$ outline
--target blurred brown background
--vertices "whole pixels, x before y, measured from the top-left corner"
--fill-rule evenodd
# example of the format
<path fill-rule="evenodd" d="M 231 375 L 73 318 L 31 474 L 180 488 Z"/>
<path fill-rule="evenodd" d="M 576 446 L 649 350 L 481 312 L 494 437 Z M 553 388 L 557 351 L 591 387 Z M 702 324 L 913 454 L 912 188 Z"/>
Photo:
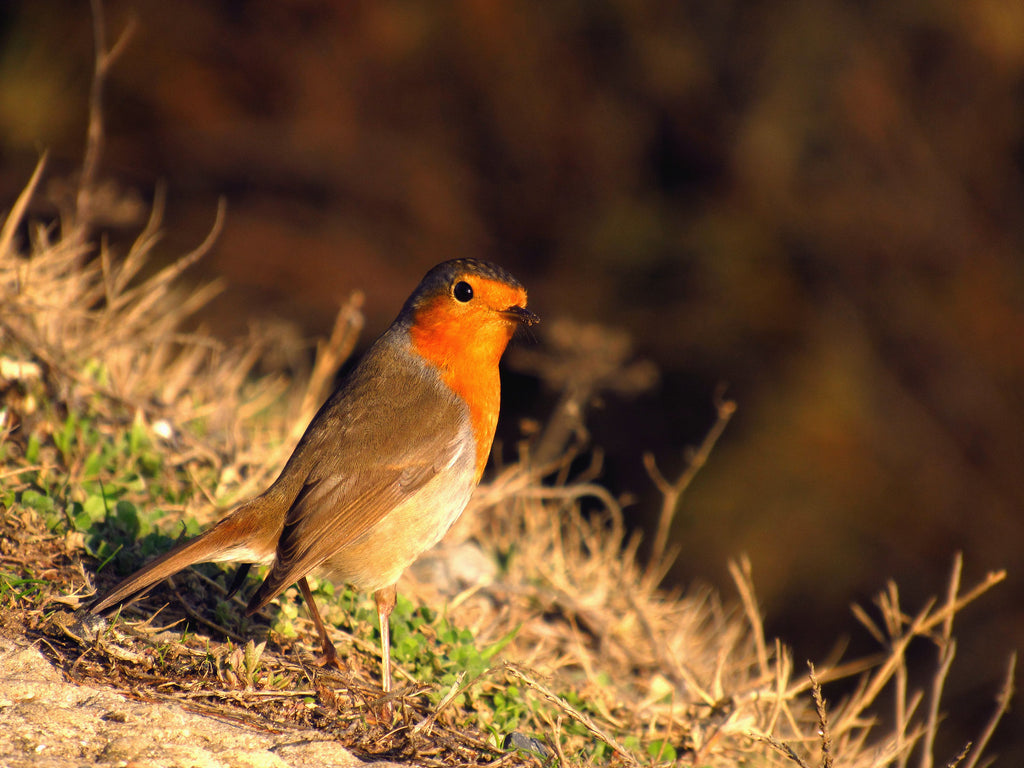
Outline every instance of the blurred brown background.
<path fill-rule="evenodd" d="M 636 399 L 607 397 L 590 422 L 595 442 L 609 453 L 607 483 L 639 499 L 628 511 L 637 526 L 649 525 L 659 502 L 641 468 L 641 451 L 652 449 L 669 475 L 710 424 L 714 387 L 725 381 L 740 410 L 687 497 L 674 536 L 683 553 L 673 581 L 711 580 L 729 593 L 726 558 L 749 552 L 770 628 L 795 646 L 796 659 L 820 658 L 846 634 L 857 651 L 873 647 L 848 612 L 895 578 L 910 609 L 943 589 L 954 551 L 964 551 L 968 581 L 991 569 L 1009 567 L 1010 581 L 964 613 L 948 709 L 964 731 L 949 730 L 949 759 L 987 716 L 1007 654 L 1024 643 L 1024 573 L 1018 565 L 1024 534 L 1024 8 L 1020 0 L 780 0 L 742 3 L 665 0 L 570 2 L 241 2 L 108 0 L 107 27 L 112 40 L 134 19 L 135 33 L 107 83 L 107 146 L 101 171 L 113 189 L 107 229 L 115 240 L 136 232 L 157 183 L 167 185 L 164 252 L 174 256 L 198 244 L 212 222 L 218 195 L 229 200 L 227 228 L 196 278 L 222 274 L 231 287 L 207 318 L 228 339 L 258 318 L 289 318 L 308 336 L 328 331 L 339 300 L 355 287 L 366 290 L 367 341 L 383 328 L 427 267 L 449 257 L 475 255 L 500 261 L 529 285 L 532 306 L 547 320 L 567 316 L 625 328 L 663 373 L 658 389 Z M 93 54 L 88 2 L 23 0 L 0 5 L 0 206 L 10 206 L 44 147 L 51 151 L 50 192 L 57 199 L 81 160 Z M 503 435 L 515 441 L 519 416 L 544 419 L 552 395 L 524 376 L 510 385 Z M 998 739 L 1006 765 L 1024 765 L 1020 705 Z M 935 651 L 922 643 L 919 660 L 930 665 Z M 40 200 L 35 213 L 51 216 L 54 206 Z"/>

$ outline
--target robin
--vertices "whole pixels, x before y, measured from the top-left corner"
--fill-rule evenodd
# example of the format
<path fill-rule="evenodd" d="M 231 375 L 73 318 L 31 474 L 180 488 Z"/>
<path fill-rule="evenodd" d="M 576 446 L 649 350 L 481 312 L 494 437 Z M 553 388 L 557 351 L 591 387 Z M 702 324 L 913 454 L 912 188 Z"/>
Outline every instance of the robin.
<path fill-rule="evenodd" d="M 499 361 L 517 327 L 537 323 L 538 317 L 526 308 L 527 294 L 520 282 L 502 268 L 481 260 L 461 259 L 442 262 L 427 273 L 395 319 L 315 415 L 278 478 L 264 493 L 240 505 L 205 533 L 175 547 L 120 583 L 113 591 L 89 604 L 94 615 L 142 594 L 158 582 L 188 566 L 203 562 L 239 562 L 244 564 L 231 588 L 236 591 L 252 563 L 271 566 L 268 574 L 247 605 L 249 616 L 297 582 L 319 636 L 326 663 L 340 666 L 305 577 L 314 573 L 374 594 L 381 630 L 383 691 L 391 691 L 389 618 L 396 601 L 396 581 L 415 558 L 438 542 L 463 511 L 483 474 L 495 432 L 500 402 Z"/>

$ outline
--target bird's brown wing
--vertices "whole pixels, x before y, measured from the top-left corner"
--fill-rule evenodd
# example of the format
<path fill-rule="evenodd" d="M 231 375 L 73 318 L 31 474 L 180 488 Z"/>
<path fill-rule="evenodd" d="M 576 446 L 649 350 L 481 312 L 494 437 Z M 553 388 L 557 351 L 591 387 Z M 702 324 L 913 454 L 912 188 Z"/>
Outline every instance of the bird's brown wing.
<path fill-rule="evenodd" d="M 257 610 L 334 554 L 362 536 L 396 506 L 451 464 L 461 451 L 473 449 L 462 443 L 469 412 L 439 380 L 419 373 L 402 374 L 389 371 L 387 377 L 374 373 L 372 360 L 366 360 L 351 382 L 334 395 L 315 417 L 285 471 L 306 472 L 305 480 L 290 508 L 278 544 L 275 565 L 250 602 L 249 611 Z"/>

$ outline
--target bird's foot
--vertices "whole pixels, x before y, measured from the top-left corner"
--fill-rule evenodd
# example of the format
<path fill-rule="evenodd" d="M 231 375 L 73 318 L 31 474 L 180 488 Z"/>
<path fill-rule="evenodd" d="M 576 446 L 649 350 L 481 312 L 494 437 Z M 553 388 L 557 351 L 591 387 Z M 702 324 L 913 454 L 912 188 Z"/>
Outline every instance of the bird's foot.
<path fill-rule="evenodd" d="M 324 652 L 322 656 L 317 657 L 316 662 L 316 666 L 323 668 L 328 667 L 332 667 L 340 671 L 348 671 L 347 667 L 340 659 L 332 643 L 324 646 Z"/>

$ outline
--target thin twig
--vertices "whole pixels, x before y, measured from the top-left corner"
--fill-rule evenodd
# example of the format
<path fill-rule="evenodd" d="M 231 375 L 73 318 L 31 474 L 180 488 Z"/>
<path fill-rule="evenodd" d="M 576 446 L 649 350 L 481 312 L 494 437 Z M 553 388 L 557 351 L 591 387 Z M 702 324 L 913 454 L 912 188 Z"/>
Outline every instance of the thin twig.
<path fill-rule="evenodd" d="M 773 737 L 767 734 L 754 734 L 754 738 L 770 746 L 778 752 L 802 768 L 810 768 L 807 764 L 789 745 L 779 741 Z"/>
<path fill-rule="evenodd" d="M 752 567 L 749 557 L 743 555 L 738 564 L 734 561 L 730 561 L 728 565 L 729 571 L 740 594 L 742 604 L 753 634 L 761 676 L 769 677 L 771 672 L 762 619 L 753 590 Z"/>
<path fill-rule="evenodd" d="M 466 690 L 475 682 L 475 678 L 468 683 L 464 683 L 467 673 L 463 671 L 459 673 L 446 694 L 434 709 L 411 729 L 410 733 L 417 734 L 424 732 L 429 733 L 440 714 L 455 700 L 458 695 Z"/>
<path fill-rule="evenodd" d="M 0 232 L 0 257 L 6 255 L 12 244 L 15 233 L 20 225 L 27 209 L 29 203 L 41 178 L 46 164 L 48 153 L 44 152 L 40 157 L 29 181 L 18 197 L 8 215 Z"/>
<path fill-rule="evenodd" d="M 959 754 L 951 761 L 947 764 L 946 768 L 958 768 L 969 752 L 972 746 L 972 742 L 967 742 Z"/>
<path fill-rule="evenodd" d="M 639 767 L 639 763 L 631 753 L 612 736 L 602 729 L 588 716 L 571 705 L 563 698 L 559 696 L 516 665 L 506 662 L 504 667 L 508 672 L 531 688 L 538 691 L 542 696 L 585 727 L 594 736 L 610 746 L 630 765 Z"/>
<path fill-rule="evenodd" d="M 909 625 L 897 635 L 889 639 L 889 657 L 865 682 L 862 689 L 849 702 L 838 723 L 833 726 L 834 732 L 842 733 L 856 724 L 861 713 L 874 701 L 902 663 L 907 646 L 915 638 L 925 635 L 937 625 L 946 621 L 949 614 L 959 612 L 963 607 L 1006 578 L 1006 571 L 989 572 L 983 581 L 951 603 L 946 604 L 933 612 L 934 600 L 928 601 L 923 609 L 913 618 L 903 617 L 902 621 Z M 887 604 L 884 592 L 878 601 L 882 604 Z M 890 606 L 891 610 L 899 609 Z"/>
<path fill-rule="evenodd" d="M 956 643 L 952 635 L 954 613 L 950 612 L 943 623 L 941 633 L 937 642 L 939 653 L 939 667 L 932 682 L 929 705 L 921 753 L 921 768 L 932 768 L 934 761 L 934 745 L 938 733 L 939 711 L 944 686 L 956 653 Z M 962 553 L 956 553 L 947 591 L 946 606 L 955 604 L 962 577 Z"/>
<path fill-rule="evenodd" d="M 650 558 L 652 566 L 661 564 L 665 557 L 670 530 L 682 497 L 696 475 L 705 464 L 711 451 L 738 407 L 733 400 L 722 400 L 720 392 L 716 397 L 717 418 L 697 450 L 691 455 L 684 471 L 674 483 L 668 481 L 658 468 L 653 454 L 645 453 L 643 457 L 644 465 L 651 479 L 662 495 L 662 504 Z"/>
<path fill-rule="evenodd" d="M 899 755 L 897 763 L 898 768 L 905 768 L 910 752 L 905 747 L 904 739 L 908 731 L 909 714 L 907 704 L 908 672 L 904 652 L 893 656 L 894 700 L 895 713 L 894 717 L 896 748 Z M 898 588 L 894 581 L 888 581 L 886 591 L 879 595 L 878 601 L 889 637 L 900 638 L 902 634 L 904 615 L 901 610 Z"/>
<path fill-rule="evenodd" d="M 107 49 L 103 1 L 91 0 L 91 7 L 95 51 L 94 58 L 94 69 L 90 92 L 87 135 L 75 205 L 75 226 L 71 228 L 79 242 L 83 241 L 87 236 L 89 198 L 93 193 L 102 150 L 104 132 L 103 101 L 103 91 L 110 68 L 125 48 L 134 31 L 134 21 L 130 22 L 112 47 Z"/>
<path fill-rule="evenodd" d="M 973 748 L 964 768 L 975 768 L 985 751 L 986 747 L 1003 715 L 1008 711 L 1013 695 L 1017 656 L 1015 651 L 1009 658 L 1005 677 L 999 693 L 996 698 L 996 707 L 985 728 Z"/>

